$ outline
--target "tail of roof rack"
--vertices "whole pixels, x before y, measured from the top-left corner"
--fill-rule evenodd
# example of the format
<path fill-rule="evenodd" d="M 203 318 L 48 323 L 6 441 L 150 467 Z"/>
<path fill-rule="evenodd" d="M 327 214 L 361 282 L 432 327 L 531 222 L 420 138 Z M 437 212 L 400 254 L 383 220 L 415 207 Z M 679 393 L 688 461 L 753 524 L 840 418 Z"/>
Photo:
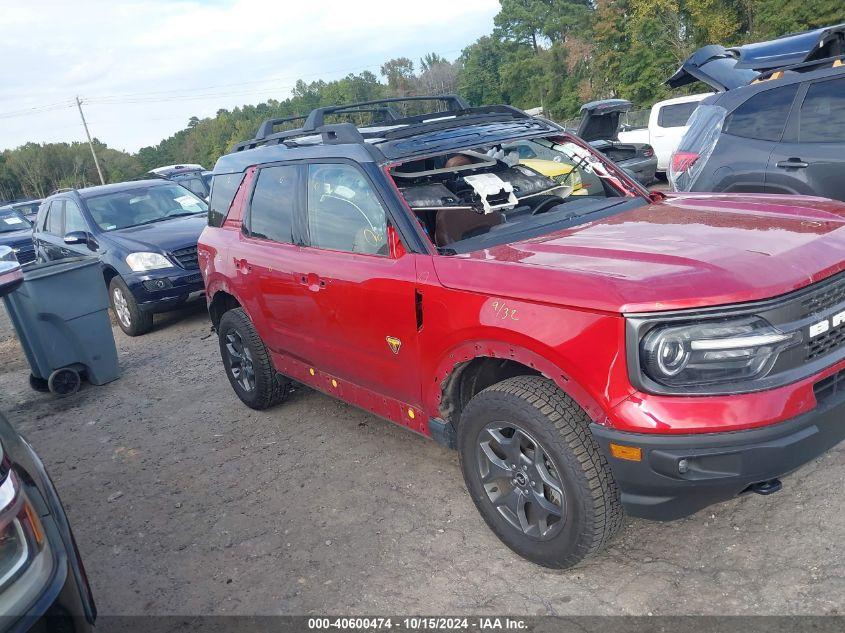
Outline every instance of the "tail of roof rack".
<path fill-rule="evenodd" d="M 72 192 L 76 191 L 76 187 L 64 187 L 62 188 L 58 188 L 53 191 L 50 195 L 53 195 L 61 193 Z"/>
<path fill-rule="evenodd" d="M 278 144 L 297 138 L 320 135 L 323 144 L 364 143 L 366 126 L 361 129 L 350 123 L 325 124 L 326 117 L 333 115 L 377 114 L 381 116 L 380 124 L 390 126 L 404 126 L 378 134 L 386 139 L 417 133 L 419 125 L 442 125 L 445 120 L 460 117 L 481 117 L 495 115 L 505 115 L 512 118 L 531 118 L 524 111 L 505 105 L 473 107 L 457 95 L 423 96 L 396 97 L 316 108 L 306 116 L 297 116 L 266 120 L 260 125 L 255 138 L 236 144 L 232 149 L 233 153 L 265 145 Z M 408 102 L 431 101 L 443 103 L 447 109 L 422 114 L 403 117 L 391 104 Z M 304 119 L 303 127 L 274 133 L 273 128 L 280 124 Z"/>

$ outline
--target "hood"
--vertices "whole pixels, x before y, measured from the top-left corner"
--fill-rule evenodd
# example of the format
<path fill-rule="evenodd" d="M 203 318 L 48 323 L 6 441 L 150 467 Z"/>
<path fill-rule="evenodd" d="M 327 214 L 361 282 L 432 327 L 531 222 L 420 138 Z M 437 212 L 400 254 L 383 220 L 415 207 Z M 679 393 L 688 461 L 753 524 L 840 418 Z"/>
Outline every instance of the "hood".
<path fill-rule="evenodd" d="M 207 224 L 207 217 L 202 215 L 179 218 L 111 231 L 101 234 L 107 239 L 130 251 L 141 251 L 168 252 L 196 245 L 200 234 Z"/>
<path fill-rule="evenodd" d="M 709 45 L 695 51 L 666 82 L 673 89 L 701 81 L 720 92 L 731 90 L 750 83 L 763 72 L 801 63 L 824 59 L 845 54 L 845 23 L 739 47 L 728 48 L 718 45 Z"/>
<path fill-rule="evenodd" d="M 622 99 L 607 99 L 583 104 L 580 109 L 581 119 L 576 135 L 587 142 L 599 140 L 613 140 L 617 138 L 622 114 L 631 110 L 632 102 Z"/>
<path fill-rule="evenodd" d="M 14 247 L 19 247 L 23 245 L 27 245 L 31 246 L 33 244 L 32 233 L 32 228 L 31 226 L 21 230 L 9 232 L 0 232 L 0 245 Z"/>
<path fill-rule="evenodd" d="M 656 311 L 722 305 L 774 297 L 802 287 L 845 269 L 845 204 L 821 198 L 794 196 L 690 194 L 669 196 L 665 201 L 646 205 L 598 221 L 537 238 L 462 255 L 436 258 L 437 275 L 443 285 L 497 296 L 517 298 L 615 313 Z"/>

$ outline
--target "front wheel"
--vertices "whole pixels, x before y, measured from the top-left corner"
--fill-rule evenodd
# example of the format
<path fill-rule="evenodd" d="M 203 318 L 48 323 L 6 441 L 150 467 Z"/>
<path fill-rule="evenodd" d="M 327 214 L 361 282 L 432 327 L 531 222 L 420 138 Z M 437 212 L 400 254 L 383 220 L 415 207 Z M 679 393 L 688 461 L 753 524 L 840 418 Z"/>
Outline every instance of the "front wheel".
<path fill-rule="evenodd" d="M 109 284 L 109 293 L 111 306 L 117 320 L 118 324 L 125 334 L 132 336 L 142 335 L 150 331 L 153 325 L 153 314 L 140 309 L 131 291 L 123 280 L 116 275 Z"/>
<path fill-rule="evenodd" d="M 538 376 L 517 376 L 493 385 L 474 396 L 461 414 L 458 430 L 458 441 L 461 466 L 470 495 L 488 525 L 508 547 L 533 562 L 550 568 L 568 568 L 601 549 L 622 525 L 622 511 L 618 491 L 607 463 L 589 431 L 589 418 L 583 410 L 549 380 Z"/>

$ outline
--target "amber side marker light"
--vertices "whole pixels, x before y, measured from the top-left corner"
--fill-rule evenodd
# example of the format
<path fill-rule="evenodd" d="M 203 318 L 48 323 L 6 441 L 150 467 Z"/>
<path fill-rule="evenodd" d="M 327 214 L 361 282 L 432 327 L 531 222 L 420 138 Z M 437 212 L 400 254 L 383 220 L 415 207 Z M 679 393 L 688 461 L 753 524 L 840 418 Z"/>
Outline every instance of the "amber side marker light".
<path fill-rule="evenodd" d="M 610 443 L 610 448 L 611 454 L 614 458 L 631 461 L 642 461 L 642 449 L 638 447 L 627 446 L 614 443 Z"/>

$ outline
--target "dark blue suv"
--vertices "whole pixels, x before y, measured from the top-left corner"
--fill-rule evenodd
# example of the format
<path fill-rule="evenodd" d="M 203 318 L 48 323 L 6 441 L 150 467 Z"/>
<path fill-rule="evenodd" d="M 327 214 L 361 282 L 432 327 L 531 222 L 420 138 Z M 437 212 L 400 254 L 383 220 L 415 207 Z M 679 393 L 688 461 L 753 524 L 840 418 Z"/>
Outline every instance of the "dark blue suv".
<path fill-rule="evenodd" d="M 32 225 L 20 211 L 10 206 L 0 208 L 0 245 L 12 248 L 19 262 L 23 264 L 33 261 L 35 257 L 32 235 Z"/>
<path fill-rule="evenodd" d="M 204 295 L 204 287 L 197 260 L 197 240 L 205 225 L 208 210 L 206 202 L 176 183 L 155 179 L 60 191 L 45 199 L 39 210 L 33 233 L 37 259 L 42 261 L 96 254 L 102 260 L 112 307 L 122 330 L 131 337 L 143 334 L 151 330 L 154 314 L 174 309 Z"/>

